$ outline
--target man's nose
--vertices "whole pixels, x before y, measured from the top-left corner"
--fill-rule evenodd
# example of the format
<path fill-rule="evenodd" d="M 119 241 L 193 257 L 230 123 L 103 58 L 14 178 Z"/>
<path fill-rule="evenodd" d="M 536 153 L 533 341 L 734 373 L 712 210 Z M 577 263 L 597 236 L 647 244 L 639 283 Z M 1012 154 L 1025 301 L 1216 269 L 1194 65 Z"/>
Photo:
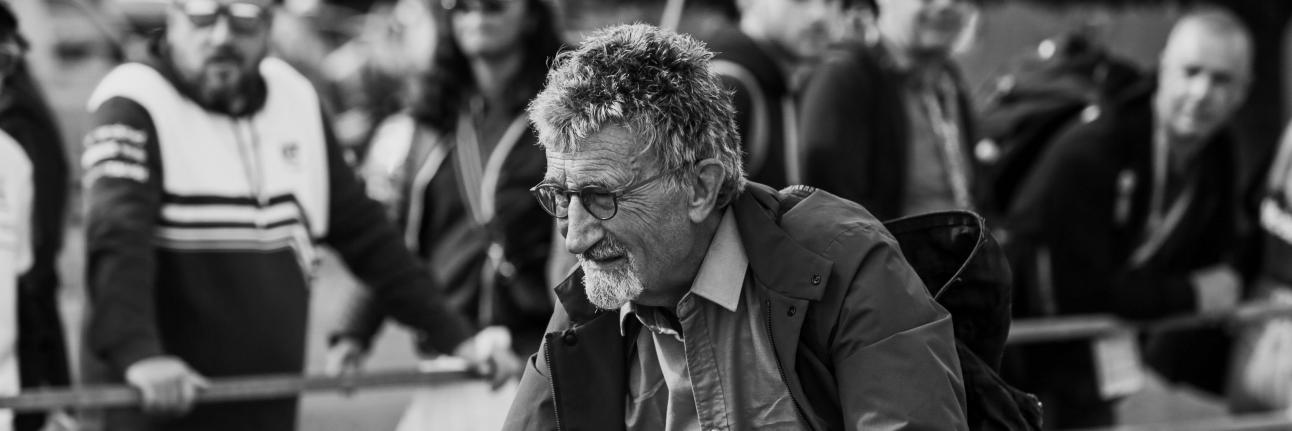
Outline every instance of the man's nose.
<path fill-rule="evenodd" d="M 600 220 L 587 211 L 582 204 L 581 198 L 575 196 L 570 199 L 567 219 L 565 221 L 565 244 L 568 251 L 576 255 L 585 252 L 602 239 L 604 232 Z"/>
<path fill-rule="evenodd" d="M 1215 87 L 1215 83 L 1213 78 L 1204 73 L 1200 73 L 1190 79 L 1188 83 L 1187 90 L 1190 97 L 1195 100 L 1200 100 L 1208 97 Z"/>
<path fill-rule="evenodd" d="M 232 30 L 230 27 L 229 17 L 223 14 L 218 14 L 215 21 L 212 25 L 210 36 L 212 44 L 217 45 L 227 42 L 232 38 Z"/>

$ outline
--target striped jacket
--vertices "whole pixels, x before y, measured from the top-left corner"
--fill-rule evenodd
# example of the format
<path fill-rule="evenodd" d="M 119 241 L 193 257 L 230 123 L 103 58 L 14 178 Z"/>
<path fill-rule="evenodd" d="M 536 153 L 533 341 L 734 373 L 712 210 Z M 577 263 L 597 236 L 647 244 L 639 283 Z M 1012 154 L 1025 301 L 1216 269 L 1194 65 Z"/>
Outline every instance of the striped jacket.
<path fill-rule="evenodd" d="M 166 67 L 133 63 L 119 66 L 102 81 L 88 104 L 96 117 L 82 157 L 87 200 L 87 280 L 93 306 L 87 333 L 87 350 L 107 364 L 106 380 L 119 382 L 125 369 L 138 360 L 159 355 L 178 356 L 206 376 L 298 372 L 303 371 L 310 278 L 316 261 L 315 243 L 332 245 L 349 268 L 373 290 L 383 308 L 402 322 L 423 330 L 436 346 L 447 352 L 470 335 L 470 323 L 444 306 L 444 298 L 402 244 L 398 231 L 384 216 L 381 205 L 367 198 L 361 185 L 347 165 L 326 124 L 316 93 L 306 80 L 282 61 L 270 58 L 260 64 L 260 89 L 249 112 L 235 116 L 208 110 L 175 86 Z M 296 401 L 276 402 L 201 406 L 182 420 L 222 429 L 293 429 Z"/>

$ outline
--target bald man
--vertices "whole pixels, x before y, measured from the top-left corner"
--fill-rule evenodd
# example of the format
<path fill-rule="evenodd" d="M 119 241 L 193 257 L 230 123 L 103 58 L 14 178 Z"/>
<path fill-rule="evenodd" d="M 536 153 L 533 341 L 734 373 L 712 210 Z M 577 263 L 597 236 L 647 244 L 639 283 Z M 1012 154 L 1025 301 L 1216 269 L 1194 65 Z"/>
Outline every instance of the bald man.
<path fill-rule="evenodd" d="M 1056 314 L 1110 313 L 1128 319 L 1152 319 L 1230 309 L 1241 299 L 1241 284 L 1229 260 L 1235 242 L 1234 145 L 1225 129 L 1246 95 L 1252 64 L 1251 36 L 1234 15 L 1218 10 L 1198 10 L 1183 17 L 1172 30 L 1155 80 L 1143 83 L 1100 109 L 1101 115 L 1059 133 L 1007 215 L 1017 234 L 1008 246 L 1016 269 L 1016 283 L 1034 294 L 1028 300 Z M 1063 428 L 1105 425 L 1113 422 L 1112 406 L 1121 392 L 1111 379 L 1097 380 L 1096 367 L 1111 368 L 1098 362 L 1089 342 L 1045 344 L 1025 353 L 1027 372 L 1018 386 L 1041 395 L 1047 409 L 1047 423 Z M 1154 334 L 1142 348 L 1146 362 L 1164 377 L 1218 393 L 1222 390 L 1229 339 L 1218 330 Z"/>

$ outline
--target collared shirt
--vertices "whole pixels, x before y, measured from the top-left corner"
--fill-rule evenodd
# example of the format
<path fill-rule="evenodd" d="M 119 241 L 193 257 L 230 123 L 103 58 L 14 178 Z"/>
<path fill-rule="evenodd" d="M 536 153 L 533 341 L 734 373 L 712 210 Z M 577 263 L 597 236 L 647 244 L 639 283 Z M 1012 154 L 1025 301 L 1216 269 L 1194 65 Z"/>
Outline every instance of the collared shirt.
<path fill-rule="evenodd" d="M 635 315 L 643 330 L 637 332 L 635 350 L 630 356 L 625 422 L 628 430 L 687 430 L 804 429 L 779 368 L 770 340 L 763 310 L 751 289 L 743 289 L 747 275 L 748 263 L 732 211 L 726 210 L 691 289 L 678 304 L 676 313 L 656 307 L 625 305 L 620 311 L 621 331 L 627 332 L 628 318 Z"/>

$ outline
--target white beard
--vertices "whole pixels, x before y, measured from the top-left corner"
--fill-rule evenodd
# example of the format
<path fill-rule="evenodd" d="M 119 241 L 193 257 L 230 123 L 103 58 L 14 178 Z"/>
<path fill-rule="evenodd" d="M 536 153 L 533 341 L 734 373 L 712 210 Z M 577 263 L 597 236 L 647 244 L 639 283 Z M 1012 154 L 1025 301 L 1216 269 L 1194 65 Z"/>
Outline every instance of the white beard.
<path fill-rule="evenodd" d="M 629 302 L 638 298 L 644 289 L 641 279 L 635 268 L 634 262 L 630 257 L 625 266 L 613 271 L 607 271 L 600 269 L 593 269 L 581 259 L 580 263 L 584 272 L 583 280 L 586 294 L 591 304 L 603 310 L 616 310 Z"/>

